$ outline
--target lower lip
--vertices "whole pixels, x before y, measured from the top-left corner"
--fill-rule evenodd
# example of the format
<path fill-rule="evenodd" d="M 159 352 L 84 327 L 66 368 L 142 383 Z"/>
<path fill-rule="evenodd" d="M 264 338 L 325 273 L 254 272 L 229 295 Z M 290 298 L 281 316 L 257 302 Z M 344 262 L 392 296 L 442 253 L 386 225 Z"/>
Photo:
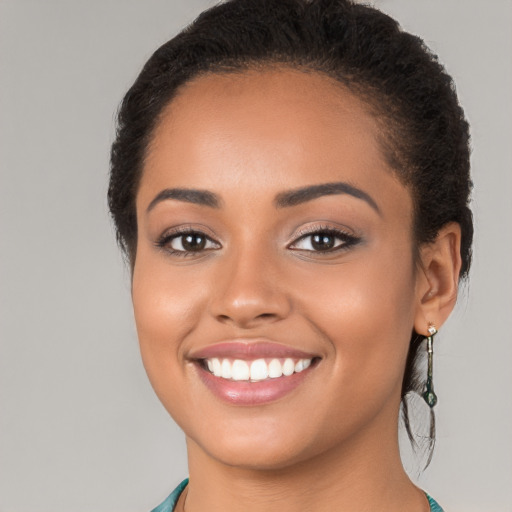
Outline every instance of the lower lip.
<path fill-rule="evenodd" d="M 244 406 L 250 406 L 261 405 L 275 401 L 287 395 L 296 389 L 304 380 L 315 365 L 313 365 L 303 371 L 287 376 L 255 382 L 243 381 L 235 381 L 215 376 L 205 369 L 198 363 L 196 366 L 200 377 L 203 382 L 215 396 L 228 403 L 233 405 Z"/>

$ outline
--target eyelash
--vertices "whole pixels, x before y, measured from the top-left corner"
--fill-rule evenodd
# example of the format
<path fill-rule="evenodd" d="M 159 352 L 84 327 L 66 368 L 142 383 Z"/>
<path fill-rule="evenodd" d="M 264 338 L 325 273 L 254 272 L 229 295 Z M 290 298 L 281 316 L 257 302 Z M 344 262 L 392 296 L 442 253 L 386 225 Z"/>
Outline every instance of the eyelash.
<path fill-rule="evenodd" d="M 328 255 L 348 249 L 358 244 L 361 240 L 361 238 L 340 229 L 333 228 L 328 226 L 316 226 L 311 228 L 302 230 L 298 233 L 298 237 L 294 241 L 288 245 L 289 249 L 300 251 L 313 252 L 319 255 Z M 332 248 L 322 251 L 315 251 L 307 249 L 294 249 L 293 246 L 298 244 L 300 241 L 305 240 L 309 237 L 313 237 L 315 235 L 326 235 L 334 238 L 342 242 Z"/>
<path fill-rule="evenodd" d="M 360 242 L 361 238 L 348 233 L 342 230 L 324 226 L 318 226 L 300 231 L 294 241 L 287 246 L 290 250 L 309 252 L 319 255 L 330 254 L 346 250 Z M 182 257 L 191 257 L 221 248 L 220 244 L 207 235 L 202 231 L 188 227 L 180 227 L 171 232 L 167 232 L 162 235 L 155 244 L 158 248 L 173 256 Z M 315 235 L 326 235 L 334 238 L 342 242 L 335 246 L 324 251 L 295 248 L 293 246 L 304 240 Z M 196 251 L 178 250 L 171 248 L 170 244 L 178 238 L 187 236 L 191 235 L 204 238 L 206 244 L 211 243 L 215 244 L 219 247 L 202 249 Z"/>
<path fill-rule="evenodd" d="M 157 241 L 155 245 L 160 249 L 173 256 L 182 257 L 191 257 L 196 256 L 201 253 L 208 252 L 215 249 L 210 248 L 196 251 L 178 250 L 174 249 L 169 245 L 176 239 L 191 235 L 204 238 L 206 242 L 216 244 L 220 249 L 220 244 L 207 235 L 202 231 L 189 227 L 181 227 L 169 232 L 164 233 Z M 182 245 L 183 247 L 183 240 Z"/>

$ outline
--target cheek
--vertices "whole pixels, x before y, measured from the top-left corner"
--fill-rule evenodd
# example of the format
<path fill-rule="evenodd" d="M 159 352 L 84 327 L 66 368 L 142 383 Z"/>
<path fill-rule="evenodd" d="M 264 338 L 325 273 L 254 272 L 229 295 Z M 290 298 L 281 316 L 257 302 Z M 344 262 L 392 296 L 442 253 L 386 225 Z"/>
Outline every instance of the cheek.
<path fill-rule="evenodd" d="M 169 379 L 169 375 L 176 375 L 183 371 L 183 341 L 196 324 L 206 301 L 205 289 L 201 285 L 203 279 L 188 270 L 187 279 L 176 279 L 180 272 L 171 272 L 164 259 L 153 257 L 142 249 L 137 257 L 132 283 L 132 297 L 136 324 L 142 359 L 151 383 L 160 397 L 164 389 L 178 384 L 180 379 Z"/>
<path fill-rule="evenodd" d="M 302 283 L 297 293 L 303 314 L 329 341 L 333 358 L 338 369 L 335 373 L 340 379 L 339 385 L 346 391 L 348 396 L 352 393 L 355 398 L 366 392 L 376 396 L 384 392 L 393 393 L 401 383 L 414 320 L 415 304 L 414 296 L 415 282 L 412 260 L 410 251 L 403 256 L 380 254 L 378 258 L 356 259 L 338 266 L 315 272 L 315 275 L 298 280 Z"/>

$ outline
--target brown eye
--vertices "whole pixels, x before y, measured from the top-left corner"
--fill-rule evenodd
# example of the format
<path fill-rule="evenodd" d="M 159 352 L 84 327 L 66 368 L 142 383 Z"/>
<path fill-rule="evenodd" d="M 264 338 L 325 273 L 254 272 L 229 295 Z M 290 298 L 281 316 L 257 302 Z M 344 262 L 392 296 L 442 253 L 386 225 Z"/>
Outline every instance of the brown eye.
<path fill-rule="evenodd" d="M 203 250 L 206 246 L 206 237 L 198 233 L 190 233 L 192 234 L 182 235 L 173 240 L 172 246 L 174 245 L 174 242 L 178 242 L 182 246 L 182 250 L 189 251 L 198 251 Z M 174 247 L 173 247 L 173 249 L 181 250 Z"/>
<path fill-rule="evenodd" d="M 311 245 L 313 249 L 319 251 L 323 251 L 331 249 L 335 246 L 336 238 L 334 235 L 325 233 L 317 234 L 311 236 Z"/>
<path fill-rule="evenodd" d="M 346 249 L 358 243 L 360 239 L 350 234 L 335 230 L 319 230 L 306 234 L 304 234 L 288 247 L 291 249 L 318 253 L 335 252 L 339 250 Z"/>
<path fill-rule="evenodd" d="M 205 252 L 221 248 L 221 245 L 200 231 L 185 231 L 187 232 L 176 233 L 164 235 L 157 243 L 159 247 L 168 251 L 176 255 L 184 255 Z"/>

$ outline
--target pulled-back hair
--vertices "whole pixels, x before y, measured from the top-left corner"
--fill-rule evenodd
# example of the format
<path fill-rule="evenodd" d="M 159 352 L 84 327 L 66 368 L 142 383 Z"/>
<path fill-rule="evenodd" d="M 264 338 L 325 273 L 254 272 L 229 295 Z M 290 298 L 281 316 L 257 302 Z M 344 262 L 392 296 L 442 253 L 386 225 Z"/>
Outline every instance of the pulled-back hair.
<path fill-rule="evenodd" d="M 440 229 L 451 221 L 461 226 L 461 278 L 466 276 L 470 267 L 473 232 L 472 215 L 468 206 L 472 186 L 469 174 L 469 130 L 463 111 L 458 102 L 453 82 L 436 57 L 419 38 L 401 30 L 397 22 L 377 9 L 347 0 L 228 0 L 204 12 L 188 27 L 154 53 L 124 98 L 119 111 L 117 135 L 112 147 L 110 184 L 108 194 L 109 207 L 115 223 L 118 241 L 133 268 L 137 242 L 137 229 L 135 199 L 148 146 L 161 113 L 185 83 L 205 73 L 234 73 L 277 66 L 321 73 L 337 80 L 366 103 L 380 126 L 380 141 L 385 158 L 403 184 L 410 189 L 414 206 L 414 234 L 416 248 L 435 239 Z M 425 338 L 413 332 L 402 387 L 402 412 L 409 437 L 413 440 L 406 397 L 411 391 L 422 393 L 424 382 L 417 371 L 418 350 Z M 434 438 L 434 421 L 432 415 L 430 438 L 432 447 Z"/>

